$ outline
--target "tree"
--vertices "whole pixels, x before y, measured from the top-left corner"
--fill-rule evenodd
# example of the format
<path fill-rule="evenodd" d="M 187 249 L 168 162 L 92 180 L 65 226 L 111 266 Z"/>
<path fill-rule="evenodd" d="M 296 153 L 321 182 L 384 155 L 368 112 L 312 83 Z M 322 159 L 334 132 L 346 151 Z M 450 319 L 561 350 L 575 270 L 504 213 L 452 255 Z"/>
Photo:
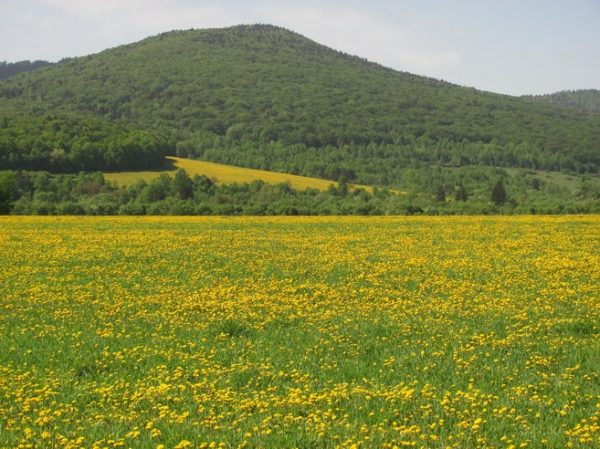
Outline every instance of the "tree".
<path fill-rule="evenodd" d="M 436 195 L 436 201 L 439 202 L 445 202 L 446 200 L 446 194 L 444 186 L 440 184 L 438 187 Z"/>
<path fill-rule="evenodd" d="M 491 192 L 491 200 L 495 205 L 499 206 L 504 204 L 507 200 L 507 193 L 502 180 L 498 180 L 494 186 Z"/>
<path fill-rule="evenodd" d="M 161 173 L 159 177 L 152 180 L 141 196 L 143 201 L 147 203 L 151 203 L 160 201 L 165 199 L 169 195 L 171 188 L 171 184 L 172 180 L 170 176 L 165 173 Z"/>
<path fill-rule="evenodd" d="M 467 201 L 468 197 L 468 194 L 465 187 L 463 185 L 459 185 L 459 186 L 456 191 L 455 196 L 455 200 L 458 201 Z"/>
<path fill-rule="evenodd" d="M 0 172 L 0 215 L 4 215 L 9 214 L 12 209 L 13 194 L 14 190 L 14 180 L 13 173 L 9 171 Z"/>
<path fill-rule="evenodd" d="M 193 198 L 193 182 L 186 170 L 180 167 L 176 172 L 173 180 L 171 184 L 171 187 L 173 191 L 178 198 L 183 200 Z"/>
<path fill-rule="evenodd" d="M 339 177 L 337 190 L 339 195 L 342 196 L 346 196 L 348 193 L 348 183 L 347 178 L 343 175 Z"/>

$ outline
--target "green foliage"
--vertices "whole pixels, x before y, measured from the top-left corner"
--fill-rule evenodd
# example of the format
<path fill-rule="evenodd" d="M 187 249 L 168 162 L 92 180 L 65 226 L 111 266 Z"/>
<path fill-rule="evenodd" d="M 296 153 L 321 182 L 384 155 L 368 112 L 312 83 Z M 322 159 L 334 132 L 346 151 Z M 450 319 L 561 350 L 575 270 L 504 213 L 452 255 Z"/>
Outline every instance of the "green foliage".
<path fill-rule="evenodd" d="M 342 177 L 336 186 L 332 183 L 327 191 L 312 189 L 298 190 L 291 187 L 289 183 L 269 184 L 259 180 L 247 183 L 216 184 L 207 177 L 196 175 L 192 178 L 181 168 L 173 177 L 164 173 L 148 183 L 142 180 L 128 187 L 105 181 L 102 173 L 70 175 L 54 175 L 47 172 L 19 171 L 2 175 L 12 178 L 14 214 L 53 215 L 317 215 L 396 215 L 515 214 L 600 213 L 600 182 L 595 178 L 582 178 L 578 187 L 573 192 L 548 180 L 541 183 L 538 191 L 530 188 L 535 175 L 520 170 L 511 176 L 504 170 L 482 167 L 466 167 L 458 169 L 407 169 L 404 174 L 412 193 L 400 194 L 384 189 L 374 188 L 372 194 L 363 189 L 352 189 Z M 445 187 L 443 202 L 440 186 L 455 186 L 455 198 L 447 197 Z M 435 170 L 435 178 L 430 171 Z"/>
<path fill-rule="evenodd" d="M 4 154 L 11 155 L 0 167 L 18 169 L 32 168 L 33 161 L 79 160 L 64 168 L 75 172 L 82 169 L 80 159 L 89 160 L 85 170 L 110 169 L 146 161 L 141 157 L 128 155 L 147 146 L 154 155 L 156 131 L 165 138 L 158 145 L 164 152 L 227 164 L 318 177 L 336 181 L 343 175 L 349 182 L 396 187 L 406 168 L 419 169 L 433 164 L 456 167 L 483 165 L 589 173 L 598 171 L 600 153 L 595 143 L 600 140 L 600 116 L 520 98 L 487 93 L 397 71 L 324 47 L 298 34 L 274 26 L 258 25 L 222 29 L 175 31 L 39 70 L 14 76 L 0 83 L 0 115 L 47 116 L 56 114 L 88 118 L 93 115 L 115 126 L 133 127 L 136 131 L 121 130 L 114 142 L 94 141 L 87 131 L 77 133 L 84 142 L 80 146 L 89 158 L 80 158 L 68 148 L 55 144 L 56 136 L 42 125 L 36 141 L 27 143 L 26 120 L 16 125 L 17 136 L 8 136 L 0 118 L 0 144 Z M 151 130 L 148 143 L 137 128 Z M 24 144 L 27 149 L 24 156 L 16 149 Z M 130 136 L 133 140 L 131 147 L 125 143 Z"/>
<path fill-rule="evenodd" d="M 5 61 L 0 61 L 0 81 L 21 73 L 36 70 L 40 68 L 52 65 L 52 63 L 45 61 L 40 60 L 34 61 L 25 60 L 13 63 L 9 63 Z"/>
<path fill-rule="evenodd" d="M 13 201 L 14 181 L 13 172 L 0 172 L 0 215 L 9 214 L 13 206 Z"/>
<path fill-rule="evenodd" d="M 172 192 L 180 199 L 185 200 L 189 199 L 193 197 L 194 184 L 192 180 L 188 174 L 186 170 L 180 168 L 177 171 L 172 182 Z"/>
<path fill-rule="evenodd" d="M 444 186 L 440 184 L 438 187 L 436 195 L 436 201 L 441 202 L 445 202 L 446 200 L 446 192 Z"/>
<path fill-rule="evenodd" d="M 342 196 L 346 196 L 348 193 L 348 182 L 345 176 L 341 176 L 338 181 L 338 185 L 337 190 L 338 194 Z"/>
<path fill-rule="evenodd" d="M 455 195 L 455 200 L 458 201 L 467 201 L 468 197 L 468 193 L 463 185 L 459 185 L 456 190 Z"/>
<path fill-rule="evenodd" d="M 587 90 L 563 91 L 551 94 L 535 96 L 530 96 L 524 97 L 538 101 L 573 108 L 587 112 L 600 112 L 600 90 L 592 89 Z"/>
<path fill-rule="evenodd" d="M 494 186 L 491 192 L 491 200 L 495 205 L 499 206 L 505 204 L 507 200 L 507 193 L 502 180 L 498 180 Z"/>
<path fill-rule="evenodd" d="M 106 171 L 133 169 L 148 169 L 161 167 L 164 163 L 164 158 L 170 149 L 166 139 L 156 132 L 138 129 L 92 116 L 64 115 L 25 116 L 21 115 L 0 117 L 0 168 L 7 169 L 48 170 L 58 173 L 101 170 Z"/>

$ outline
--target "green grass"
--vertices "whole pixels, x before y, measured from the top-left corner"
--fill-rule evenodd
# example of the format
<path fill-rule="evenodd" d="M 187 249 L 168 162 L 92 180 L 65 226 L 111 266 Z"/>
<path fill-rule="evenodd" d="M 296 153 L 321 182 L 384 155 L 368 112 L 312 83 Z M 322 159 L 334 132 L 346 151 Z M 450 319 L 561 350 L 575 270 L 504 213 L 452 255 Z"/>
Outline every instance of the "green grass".
<path fill-rule="evenodd" d="M 526 170 L 514 168 L 504 168 L 509 175 L 514 176 L 521 172 L 525 171 L 527 174 L 536 176 L 541 181 L 554 184 L 560 187 L 565 187 L 572 193 L 580 189 L 583 180 L 584 180 L 592 185 L 596 188 L 600 188 L 600 177 L 596 175 L 592 175 L 588 174 L 583 176 L 575 175 L 570 175 L 565 173 L 535 170 Z"/>

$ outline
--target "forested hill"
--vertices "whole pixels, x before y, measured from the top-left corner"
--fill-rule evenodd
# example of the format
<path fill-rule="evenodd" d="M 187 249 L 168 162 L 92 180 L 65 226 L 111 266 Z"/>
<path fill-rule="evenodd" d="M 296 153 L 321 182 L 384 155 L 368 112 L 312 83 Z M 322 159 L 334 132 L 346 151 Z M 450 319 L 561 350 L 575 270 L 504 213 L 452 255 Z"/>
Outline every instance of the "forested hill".
<path fill-rule="evenodd" d="M 564 91 L 551 94 L 534 96 L 527 96 L 524 98 L 530 98 L 534 100 L 573 108 L 588 112 L 595 112 L 600 113 L 600 90 L 592 89 L 585 89 L 587 90 Z"/>
<path fill-rule="evenodd" d="M 596 172 L 600 163 L 600 116 L 520 98 L 487 93 L 397 71 L 327 48 L 289 30 L 267 25 L 252 25 L 218 29 L 169 32 L 128 45 L 12 77 L 0 83 L 0 168 L 34 167 L 59 156 L 62 169 L 116 168 L 127 159 L 119 142 L 127 141 L 128 132 L 135 134 L 129 147 L 141 153 L 143 142 L 161 143 L 162 152 L 229 164 L 334 179 L 342 175 L 362 184 L 394 186 L 403 168 L 435 164 L 460 166 L 476 164 L 586 172 Z M 109 139 L 103 130 L 97 140 L 83 134 L 69 135 L 67 125 L 76 116 L 81 130 L 87 117 L 97 117 L 93 130 L 119 123 L 120 139 Z M 37 116 L 25 133 L 21 116 Z M 65 130 L 62 140 L 48 130 Z M 154 151 L 148 160 L 158 160 Z M 114 156 L 104 157 L 109 150 Z"/>

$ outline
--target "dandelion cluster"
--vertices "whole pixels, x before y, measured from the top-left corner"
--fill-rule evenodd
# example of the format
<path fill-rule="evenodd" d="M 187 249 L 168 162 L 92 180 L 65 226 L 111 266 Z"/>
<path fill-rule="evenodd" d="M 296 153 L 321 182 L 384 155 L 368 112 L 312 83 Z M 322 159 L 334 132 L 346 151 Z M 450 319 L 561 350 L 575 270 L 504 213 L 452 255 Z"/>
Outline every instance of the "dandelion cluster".
<path fill-rule="evenodd" d="M 114 448 L 402 447 L 449 448 L 589 447 L 600 444 L 600 217 L 563 218 L 508 217 L 430 218 L 60 218 L 6 217 L 0 221 L 0 447 Z"/>

